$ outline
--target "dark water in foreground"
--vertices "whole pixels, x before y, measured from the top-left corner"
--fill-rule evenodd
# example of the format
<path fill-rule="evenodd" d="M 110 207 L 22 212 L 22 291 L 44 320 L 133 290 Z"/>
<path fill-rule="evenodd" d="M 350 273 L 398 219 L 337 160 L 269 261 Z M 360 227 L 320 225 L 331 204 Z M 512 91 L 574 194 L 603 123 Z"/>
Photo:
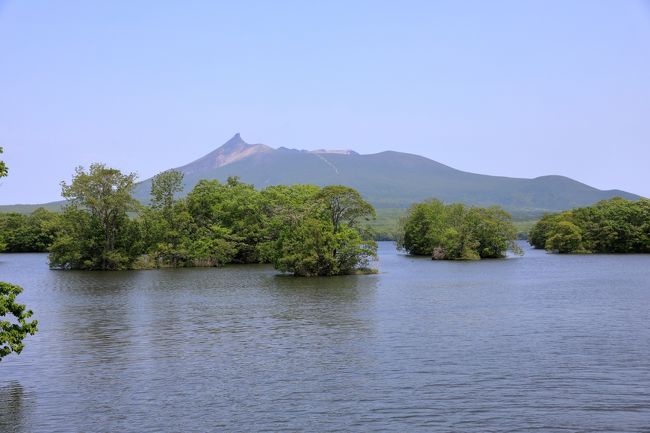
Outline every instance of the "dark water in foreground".
<path fill-rule="evenodd" d="M 650 432 L 650 256 L 558 256 L 528 250 L 523 258 L 467 263 L 434 262 L 395 254 L 390 243 L 381 245 L 380 275 L 306 279 L 279 276 L 268 266 L 235 266 L 219 269 L 197 269 L 104 273 L 48 271 L 45 255 L 0 255 L 0 278 L 26 287 L 19 299 L 34 310 L 41 327 L 20 356 L 11 355 L 0 362 L 0 432 L 82 432 L 331 431 L 578 432 L 589 431 Z"/>

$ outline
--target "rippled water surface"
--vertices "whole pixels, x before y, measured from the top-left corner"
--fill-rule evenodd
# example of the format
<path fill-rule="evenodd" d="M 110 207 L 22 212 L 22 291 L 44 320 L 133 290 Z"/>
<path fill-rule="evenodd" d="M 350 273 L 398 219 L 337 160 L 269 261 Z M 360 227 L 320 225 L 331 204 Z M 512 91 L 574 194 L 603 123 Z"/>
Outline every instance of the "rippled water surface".
<path fill-rule="evenodd" d="M 0 362 L 0 432 L 48 432 L 369 431 L 578 432 L 589 431 L 650 432 L 650 256 L 557 256 L 527 249 L 525 257 L 479 262 L 439 262 L 397 254 L 391 243 L 382 243 L 378 275 L 307 279 L 279 276 L 268 265 L 234 266 L 218 269 L 187 269 L 105 273 L 49 271 L 45 254 L 0 255 L 0 278 L 26 288 L 18 299 L 34 310 L 41 331 L 28 339 L 21 356 L 10 355 Z"/>

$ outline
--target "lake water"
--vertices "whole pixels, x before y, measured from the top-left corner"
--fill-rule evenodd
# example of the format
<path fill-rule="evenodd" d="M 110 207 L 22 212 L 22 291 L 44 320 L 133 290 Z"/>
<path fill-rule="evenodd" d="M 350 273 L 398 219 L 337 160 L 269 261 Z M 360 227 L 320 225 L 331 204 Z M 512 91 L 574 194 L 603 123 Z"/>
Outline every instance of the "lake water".
<path fill-rule="evenodd" d="M 526 249 L 526 256 L 479 262 L 439 262 L 397 254 L 392 243 L 380 243 L 379 275 L 307 279 L 279 276 L 269 265 L 233 266 L 222 268 L 111 272 L 49 271 L 45 254 L 0 255 L 0 280 L 11 281 L 26 288 L 18 299 L 36 312 L 40 332 L 27 338 L 24 352 L 0 361 L 0 432 L 99 432 L 318 431 L 583 432 L 587 431 L 650 432 L 650 255 L 604 255 L 562 256 Z"/>

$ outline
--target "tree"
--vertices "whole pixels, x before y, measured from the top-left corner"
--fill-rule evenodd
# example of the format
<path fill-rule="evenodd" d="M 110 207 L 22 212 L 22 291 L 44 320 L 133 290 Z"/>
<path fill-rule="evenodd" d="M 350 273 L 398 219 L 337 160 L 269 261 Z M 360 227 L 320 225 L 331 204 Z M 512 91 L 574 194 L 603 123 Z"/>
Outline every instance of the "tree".
<path fill-rule="evenodd" d="M 335 234 L 336 243 L 335 256 L 337 269 L 337 273 L 345 275 L 353 273 L 359 270 L 369 270 L 369 266 L 372 260 L 377 260 L 377 244 L 372 239 L 368 238 L 368 234 L 350 226 L 344 225 Z"/>
<path fill-rule="evenodd" d="M 77 168 L 71 184 L 62 183 L 62 196 L 69 201 L 63 216 L 63 230 L 52 246 L 50 257 L 50 266 L 57 268 L 101 269 L 103 270 L 127 268 L 135 258 L 136 237 L 134 224 L 129 220 L 127 212 L 138 210 L 138 203 L 131 195 L 136 177 L 134 173 L 125 175 L 116 169 L 108 168 L 103 164 L 92 164 L 88 172 L 81 167 Z"/>
<path fill-rule="evenodd" d="M 88 172 L 78 168 L 71 184 L 62 183 L 63 195 L 69 202 L 64 211 L 56 239 L 50 248 L 50 266 L 62 269 L 122 269 L 162 267 L 217 266 L 229 263 L 272 262 L 280 270 L 298 275 L 335 275 L 362 272 L 375 257 L 377 247 L 361 225 L 361 221 L 374 217 L 375 211 L 355 190 L 343 186 L 319 187 L 311 185 L 273 186 L 261 191 L 233 176 L 224 183 L 215 180 L 200 180 L 185 198 L 175 199 L 175 194 L 181 190 L 183 174 L 173 171 L 163 172 L 153 178 L 150 205 L 139 209 L 137 218 L 129 219 L 126 212 L 137 209 L 137 204 L 130 195 L 135 175 L 126 175 L 100 164 L 93 164 Z"/>
<path fill-rule="evenodd" d="M 152 178 L 150 206 L 144 208 L 140 214 L 139 225 L 146 253 L 155 260 L 154 266 L 181 266 L 187 263 L 188 253 L 182 244 L 187 234 L 189 227 L 190 219 L 183 201 L 176 200 L 174 195 L 182 191 L 183 173 L 173 170 L 169 170 L 158 174 Z"/>
<path fill-rule="evenodd" d="M 545 248 L 546 241 L 549 235 L 556 226 L 559 219 L 559 214 L 545 214 L 531 229 L 529 233 L 528 240 L 530 245 L 537 249 L 541 249 Z"/>
<path fill-rule="evenodd" d="M 357 227 L 358 220 L 363 219 L 368 220 L 375 217 L 375 211 L 373 207 L 362 198 L 359 192 L 352 188 L 340 185 L 324 186 L 315 198 L 324 204 L 325 212 L 331 221 L 335 233 L 338 232 L 342 224 L 346 224 L 350 227 Z"/>
<path fill-rule="evenodd" d="M 27 233 L 28 219 L 26 215 L 15 213 L 5 213 L 0 215 L 0 251 L 13 252 L 26 252 L 25 247 L 32 243 Z"/>
<path fill-rule="evenodd" d="M 319 276 L 336 275 L 339 271 L 336 264 L 336 260 L 332 253 L 337 247 L 336 239 L 331 222 L 313 217 L 306 216 L 299 223 L 294 225 L 288 230 L 283 231 L 277 243 L 274 264 L 275 268 L 283 272 L 290 272 L 297 276 Z"/>
<path fill-rule="evenodd" d="M 570 253 L 580 251 L 582 248 L 582 237 L 580 228 L 569 221 L 560 221 L 552 235 L 547 239 L 545 248 L 548 250 L 555 250 L 561 253 Z"/>
<path fill-rule="evenodd" d="M 183 190 L 183 173 L 175 170 L 168 170 L 153 176 L 151 188 L 151 206 L 164 212 L 164 213 L 170 213 L 174 203 L 175 195 Z"/>
<path fill-rule="evenodd" d="M 546 215 L 531 229 L 529 242 L 537 248 L 543 248 L 561 253 L 579 252 L 584 253 L 650 253 L 650 199 L 641 199 L 634 201 L 616 197 L 608 200 L 601 201 L 591 206 L 573 209 L 559 213 Z"/>
<path fill-rule="evenodd" d="M 440 237 L 443 231 L 445 214 L 445 206 L 440 200 L 430 200 L 424 202 L 413 204 L 409 209 L 406 216 L 400 219 L 400 224 L 397 242 L 398 247 L 414 255 L 427 255 L 432 254 L 432 245 L 437 245 L 441 243 Z"/>
<path fill-rule="evenodd" d="M 512 223 L 510 214 L 497 206 L 493 206 L 488 208 L 473 208 L 470 210 L 476 214 L 476 236 L 479 243 L 478 248 L 478 253 L 481 258 L 498 258 L 503 257 L 508 249 L 517 254 L 522 254 L 521 248 L 515 242 L 517 235 L 516 229 Z"/>
<path fill-rule="evenodd" d="M 504 257 L 508 248 L 520 255 L 521 250 L 515 243 L 516 231 L 509 214 L 499 207 L 481 208 L 469 208 L 460 203 L 445 205 L 436 199 L 412 205 L 405 218 L 401 220 L 398 247 L 413 255 L 430 255 L 434 259 L 463 260 L 474 260 L 484 258 L 495 258 Z"/>
<path fill-rule="evenodd" d="M 348 274 L 365 270 L 372 259 L 376 258 L 376 245 L 358 225 L 359 220 L 374 217 L 374 208 L 362 199 L 357 191 L 347 187 L 339 186 L 325 187 L 318 191 L 310 190 L 303 186 L 296 186 L 282 191 L 293 191 L 292 198 L 283 203 L 290 209 L 276 213 L 282 217 L 272 225 L 278 230 L 277 239 L 269 245 L 270 257 L 277 270 L 300 276 L 324 276 Z M 277 188 L 269 194 L 280 192 Z"/>
<path fill-rule="evenodd" d="M 16 303 L 16 296 L 22 292 L 22 288 L 18 286 L 4 282 L 0 282 L 0 360 L 11 353 L 20 354 L 24 347 L 23 340 L 28 335 L 34 335 L 37 330 L 38 320 L 27 321 L 33 314 L 32 310 L 27 310 L 25 305 Z"/>
<path fill-rule="evenodd" d="M 477 260 L 481 258 L 480 252 L 478 250 L 480 244 L 477 233 L 478 226 L 480 219 L 477 213 L 473 212 L 461 203 L 455 203 L 446 206 L 445 211 L 445 216 L 443 220 L 445 225 L 442 237 L 442 241 L 438 247 L 441 253 L 438 258 L 434 253 L 432 258 L 436 259 L 469 260 Z"/>
<path fill-rule="evenodd" d="M 340 227 L 339 232 L 334 232 L 331 221 L 306 215 L 300 222 L 283 231 L 275 246 L 275 254 L 273 262 L 275 268 L 283 272 L 290 272 L 297 276 L 322 276 L 343 275 L 366 271 L 371 260 L 376 258 L 376 244 L 371 240 L 364 240 L 358 231 L 346 225 Z"/>
<path fill-rule="evenodd" d="M 259 249 L 260 244 L 263 240 L 263 215 L 261 209 L 261 194 L 253 185 L 240 182 L 237 177 L 229 177 L 225 185 L 216 180 L 201 180 L 188 195 L 187 200 L 188 211 L 198 227 L 208 227 L 217 226 L 229 229 L 228 242 L 235 242 L 236 252 L 232 262 L 241 263 L 256 263 L 262 260 Z"/>
<path fill-rule="evenodd" d="M 39 252 L 43 252 L 48 251 L 49 248 L 54 241 L 57 232 L 60 226 L 60 213 L 49 211 L 42 207 L 35 210 L 28 218 L 28 224 L 30 232 L 32 235 L 32 241 L 30 251 Z"/>
<path fill-rule="evenodd" d="M 24 347 L 23 340 L 28 334 L 34 335 L 37 330 L 37 320 L 27 321 L 33 314 L 31 310 L 26 310 L 25 305 L 16 303 L 16 296 L 22 292 L 22 288 L 12 284 L 4 282 L 0 282 L 0 360 L 11 353 L 20 354 Z M 5 177 L 8 172 L 5 162 L 0 160 L 0 177 Z M 0 154 L 3 150 L 0 146 Z"/>
<path fill-rule="evenodd" d="M 258 249 L 260 256 L 260 260 L 273 263 L 277 256 L 277 247 L 280 236 L 290 227 L 294 227 L 301 221 L 308 206 L 315 207 L 315 197 L 320 190 L 319 186 L 299 184 L 295 185 L 278 185 L 270 186 L 262 190 L 260 194 L 260 216 L 262 228 Z"/>
<path fill-rule="evenodd" d="M 43 252 L 48 250 L 54 239 L 59 226 L 60 215 L 42 208 L 39 208 L 30 215 L 26 215 L 17 213 L 10 213 L 0 214 L 0 243 L 4 243 L 4 248 L 0 247 L 0 251 L 15 252 Z"/>

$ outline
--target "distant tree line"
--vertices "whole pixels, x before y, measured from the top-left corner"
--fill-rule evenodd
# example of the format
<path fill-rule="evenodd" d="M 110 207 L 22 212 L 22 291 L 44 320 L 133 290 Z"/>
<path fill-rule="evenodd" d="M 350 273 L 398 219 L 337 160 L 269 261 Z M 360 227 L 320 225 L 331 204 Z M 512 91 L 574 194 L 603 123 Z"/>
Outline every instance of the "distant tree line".
<path fill-rule="evenodd" d="M 0 251 L 13 252 L 47 252 L 54 240 L 57 231 L 60 225 L 60 214 L 58 213 L 49 211 L 43 208 L 39 208 L 30 215 L 15 213 L 0 213 Z"/>
<path fill-rule="evenodd" d="M 509 248 L 518 254 L 522 252 L 515 242 L 517 232 L 509 214 L 499 207 L 468 207 L 462 204 L 445 204 L 438 200 L 430 200 L 412 205 L 400 223 L 398 246 L 413 255 L 427 255 L 435 259 L 458 260 L 476 260 L 484 258 L 497 258 L 504 257 Z"/>
<path fill-rule="evenodd" d="M 88 171 L 78 168 L 70 184 L 62 183 L 62 195 L 68 201 L 61 214 L 40 208 L 30 215 L 14 213 L 0 214 L 0 250 L 11 252 L 50 252 L 50 267 L 57 269 L 109 270 L 172 267 L 218 266 L 230 263 L 272 263 L 279 271 L 308 276 L 322 276 L 369 272 L 368 266 L 376 257 L 377 247 L 365 225 L 376 213 L 355 189 L 343 186 L 318 187 L 311 185 L 272 186 L 259 190 L 233 176 L 224 183 L 214 180 L 201 180 L 185 198 L 178 197 L 183 185 L 183 174 L 172 170 L 161 173 L 152 179 L 150 203 L 143 205 L 132 197 L 136 176 L 94 163 Z M 411 206 L 398 228 L 398 247 L 414 255 L 428 255 L 434 259 L 469 260 L 504 257 L 508 250 L 521 253 L 515 241 L 517 232 L 509 214 L 499 207 L 480 208 L 429 200 Z M 650 252 L 650 199 L 634 201 L 616 198 L 592 206 L 544 216 L 529 232 L 529 241 L 533 246 L 563 253 L 580 252 Z"/>
<path fill-rule="evenodd" d="M 152 178 L 151 202 L 145 207 L 132 197 L 136 177 L 99 164 L 93 164 L 88 171 L 78 167 L 71 184 L 62 183 L 62 195 L 68 201 L 61 215 L 41 209 L 31 215 L 7 214 L 0 216 L 0 240 L 7 251 L 50 251 L 50 267 L 57 269 L 113 270 L 167 267 L 218 266 L 230 263 L 272 263 L 278 270 L 304 276 L 324 276 L 366 272 L 371 261 L 376 258 L 376 244 L 364 228 L 364 223 L 375 215 L 373 207 L 363 200 L 356 190 L 343 186 L 319 187 L 310 185 L 272 186 L 260 191 L 232 176 L 225 184 L 215 180 L 201 180 L 185 198 L 177 197 L 182 188 L 183 174 L 177 171 L 166 171 Z"/>
<path fill-rule="evenodd" d="M 536 248 L 563 253 L 650 253 L 650 200 L 642 199 L 634 201 L 621 198 L 601 201 L 592 206 L 577 208 L 563 212 L 545 215 L 534 225 L 529 234 L 529 243 Z"/>

